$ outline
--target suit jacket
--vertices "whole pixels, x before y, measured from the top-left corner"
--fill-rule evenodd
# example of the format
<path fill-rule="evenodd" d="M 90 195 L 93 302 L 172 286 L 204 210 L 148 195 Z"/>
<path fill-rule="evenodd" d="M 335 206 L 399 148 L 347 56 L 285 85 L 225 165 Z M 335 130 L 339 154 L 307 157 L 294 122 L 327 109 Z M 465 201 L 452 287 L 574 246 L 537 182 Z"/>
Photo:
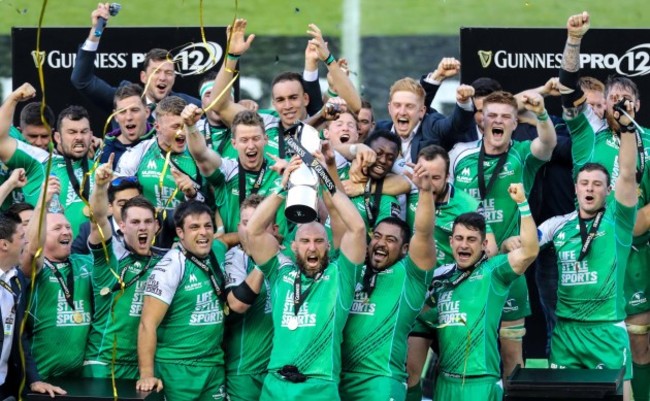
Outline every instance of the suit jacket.
<path fill-rule="evenodd" d="M 20 351 L 20 346 L 19 342 L 22 342 L 22 348 L 24 352 L 25 364 L 26 384 L 25 389 L 29 390 L 30 384 L 41 380 L 34 360 L 31 354 L 30 347 L 26 331 L 20 337 L 20 325 L 25 317 L 28 299 L 28 282 L 21 270 L 17 268 L 17 275 L 10 280 L 12 290 L 18 294 L 18 302 L 16 306 L 15 324 L 8 364 L 8 371 L 3 390 L 17 398 L 19 387 L 23 377 L 23 372 Z M 0 336 L 0 350 L 4 341 L 4 336 Z M 6 290 L 0 289 L 2 291 Z"/>
<path fill-rule="evenodd" d="M 469 128 L 473 122 L 474 112 L 465 110 L 456 104 L 452 116 L 446 117 L 432 108 L 429 111 L 422 120 L 411 142 L 411 160 L 417 160 L 417 155 L 420 149 L 432 144 L 440 145 L 448 151 L 458 142 L 468 142 L 472 140 L 467 134 Z M 392 120 L 382 120 L 377 123 L 376 129 L 392 130 L 393 126 Z"/>
<path fill-rule="evenodd" d="M 80 45 L 72 73 L 71 78 L 72 85 L 99 107 L 109 113 L 113 110 L 113 100 L 117 87 L 112 86 L 102 79 L 95 75 L 94 61 L 96 52 L 83 50 Z M 189 103 L 192 103 L 201 108 L 201 102 L 198 98 L 182 93 L 171 92 L 170 95 L 181 97 Z M 119 87 L 131 83 L 125 80 L 119 83 Z"/>

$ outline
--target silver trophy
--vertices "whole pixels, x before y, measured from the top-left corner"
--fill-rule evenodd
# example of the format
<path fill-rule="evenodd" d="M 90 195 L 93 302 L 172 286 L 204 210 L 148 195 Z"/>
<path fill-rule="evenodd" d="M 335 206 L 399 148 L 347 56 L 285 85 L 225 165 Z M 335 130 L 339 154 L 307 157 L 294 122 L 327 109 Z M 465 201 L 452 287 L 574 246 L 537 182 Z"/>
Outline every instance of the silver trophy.
<path fill-rule="evenodd" d="M 285 140 L 290 148 L 303 159 L 303 164 L 297 169 L 291 173 L 289 179 L 285 210 L 285 215 L 287 219 L 295 223 L 307 223 L 316 220 L 318 216 L 318 200 L 319 178 L 318 174 L 309 165 L 313 159 L 312 154 L 316 151 L 321 149 L 321 145 L 319 133 L 316 129 L 303 123 L 299 123 L 287 130 L 290 135 Z"/>

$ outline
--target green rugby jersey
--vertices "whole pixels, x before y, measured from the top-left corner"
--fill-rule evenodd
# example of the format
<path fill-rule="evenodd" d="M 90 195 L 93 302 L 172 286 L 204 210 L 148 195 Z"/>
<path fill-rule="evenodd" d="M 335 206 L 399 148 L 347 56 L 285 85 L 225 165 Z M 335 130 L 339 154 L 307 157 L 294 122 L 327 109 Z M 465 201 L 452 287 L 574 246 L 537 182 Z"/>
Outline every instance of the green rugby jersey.
<path fill-rule="evenodd" d="M 556 314 L 560 318 L 586 322 L 619 322 L 625 319 L 624 280 L 626 268 L 632 242 L 632 232 L 636 216 L 636 207 L 626 207 L 615 200 L 608 205 L 590 249 L 582 261 L 578 262 L 582 243 L 577 211 L 561 216 L 553 217 L 540 225 L 539 230 L 542 235 L 539 246 L 546 246 L 552 242 L 556 251 L 559 274 L 558 299 Z M 594 219 L 586 220 L 587 233 L 591 229 Z"/>
<path fill-rule="evenodd" d="M 239 169 L 238 160 L 223 158 L 221 167 L 205 179 L 215 188 L 215 198 L 220 202 L 218 205 L 224 224 L 225 232 L 236 232 L 240 217 Z M 257 193 L 262 196 L 268 196 L 275 187 L 280 177 L 276 172 L 270 169 L 267 164 L 263 179 Z M 244 198 L 250 195 L 255 184 L 258 178 L 258 172 L 254 172 L 245 170 L 245 183 L 246 193 Z M 285 236 L 288 231 L 288 223 L 284 214 L 284 206 L 281 206 L 276 215 L 276 223 L 279 227 L 280 233 Z"/>
<path fill-rule="evenodd" d="M 224 313 L 223 304 L 213 289 L 209 275 L 177 249 L 171 249 L 156 265 L 148 279 L 144 295 L 156 298 L 170 306 L 157 331 L 157 345 L 155 358 L 157 362 L 196 366 L 224 366 L 224 359 L 222 347 Z M 216 239 L 211 247 L 222 271 L 227 247 L 223 242 Z M 201 260 L 212 269 L 217 269 L 208 258 Z M 226 283 L 220 282 L 221 287 Z"/>
<path fill-rule="evenodd" d="M 73 285 L 73 310 L 67 302 L 59 282 L 49 266 L 45 264 L 37 274 L 34 287 L 32 308 L 28 322 L 32 334 L 31 341 L 31 350 L 36 362 L 39 373 L 45 379 L 60 377 L 73 373 L 83 366 L 85 346 L 88 336 L 92 319 L 92 277 L 93 261 L 90 256 L 71 254 L 67 262 L 50 262 L 61 273 L 64 283 L 68 284 L 68 276 L 72 273 Z"/>
<path fill-rule="evenodd" d="M 286 365 L 296 366 L 301 373 L 309 377 L 338 382 L 341 370 L 341 344 L 343 340 L 343 330 L 353 301 L 356 275 L 361 266 L 351 263 L 344 254 L 340 253 L 337 259 L 329 263 L 322 275 L 317 281 L 302 274 L 294 263 L 278 254 L 262 265 L 258 267 L 266 276 L 270 284 L 274 333 L 272 350 L 268 370 L 277 371 Z M 289 328 L 290 322 L 296 318 L 294 314 L 294 280 L 299 274 L 302 292 L 309 291 L 308 295 L 297 314 L 297 326 L 294 331 Z"/>
<path fill-rule="evenodd" d="M 449 284 L 460 275 L 458 270 L 454 271 L 449 278 L 448 284 L 434 287 L 430 300 L 437 310 L 438 326 L 437 330 L 440 349 L 440 369 L 444 372 L 466 376 L 487 375 L 500 378 L 500 358 L 497 345 L 499 324 L 511 283 L 520 276 L 514 272 L 509 264 L 507 255 L 497 255 L 481 263 L 470 276 L 455 287 Z M 435 270 L 436 277 L 453 271 L 455 265 L 451 264 Z"/>
<path fill-rule="evenodd" d="M 566 123 L 571 135 L 572 145 L 573 172 L 575 177 L 579 169 L 585 164 L 589 162 L 594 162 L 602 164 L 610 173 L 612 183 L 615 182 L 619 174 L 618 154 L 619 155 L 620 140 L 617 136 L 609 127 L 605 119 L 601 119 L 594 113 L 592 107 L 583 107 L 583 111 L 573 119 L 567 119 Z M 646 169 L 650 168 L 647 164 L 650 163 L 650 132 L 647 128 L 642 134 L 642 138 L 645 150 Z M 637 165 L 640 163 L 637 159 Z M 613 193 L 610 194 L 610 200 Z"/>
<path fill-rule="evenodd" d="M 509 186 L 513 183 L 522 183 L 527 196 L 532 188 L 537 171 L 546 162 L 535 157 L 530 150 L 531 141 L 512 141 L 505 163 L 499 172 L 494 184 L 483 202 L 484 214 L 486 221 L 493 228 L 498 248 L 506 238 L 519 234 L 519 213 L 516 203 L 512 201 L 508 193 Z M 456 189 L 467 192 L 477 200 L 481 201 L 480 197 L 478 179 L 478 163 L 482 140 L 472 142 L 456 144 L 450 153 L 451 165 L 450 164 L 451 178 Z M 486 155 L 484 162 L 484 174 L 486 186 L 495 170 L 499 156 Z"/>
<path fill-rule="evenodd" d="M 407 352 L 407 339 L 416 318 L 422 308 L 427 290 L 433 276 L 433 270 L 424 271 L 417 267 L 408 255 L 388 268 L 378 273 L 376 279 L 376 286 L 369 297 L 363 286 L 364 267 L 357 278 L 356 291 L 348 319 L 343 334 L 342 356 L 343 376 L 347 373 L 359 373 L 377 376 L 388 376 L 403 382 L 407 376 L 405 367 Z"/>
<path fill-rule="evenodd" d="M 159 147 L 156 136 L 141 142 L 137 145 L 127 150 L 119 160 L 115 173 L 120 176 L 136 176 L 143 188 L 143 196 L 149 200 L 157 208 L 173 209 L 185 199 L 183 192 L 178 189 L 170 169 L 178 167 L 196 183 L 201 186 L 203 180 L 193 159 L 187 148 L 182 153 L 176 154 L 172 153 L 163 180 L 162 191 L 160 184 L 160 178 L 166 163 L 166 152 Z M 176 192 L 174 199 L 169 199 Z"/>
<path fill-rule="evenodd" d="M 449 197 L 448 201 L 440 203 L 436 202 L 436 215 L 434 237 L 437 253 L 437 267 L 454 262 L 450 241 L 455 218 L 464 213 L 477 211 L 479 202 L 464 191 L 456 191 L 452 184 L 449 184 Z M 407 198 L 407 207 L 406 222 L 412 229 L 415 221 L 415 213 L 419 198 L 419 192 L 409 194 Z M 489 224 L 485 227 L 488 233 L 493 233 Z"/>
<path fill-rule="evenodd" d="M 226 319 L 226 329 L 224 337 L 224 343 L 226 370 L 226 375 L 239 375 L 260 374 L 265 372 L 270 358 L 273 335 L 273 327 L 271 301 L 269 294 L 269 281 L 265 278 L 258 296 L 248 310 L 243 314 L 231 313 Z M 226 288 L 231 290 L 241 284 L 255 267 L 253 260 L 238 246 L 227 251 L 225 262 L 225 270 L 227 283 Z"/>
<path fill-rule="evenodd" d="M 59 197 L 60 203 L 64 210 L 64 214 L 70 223 L 73 233 L 73 239 L 78 233 L 80 225 L 90 220 L 83 212 L 86 205 L 75 190 L 69 176 L 66 165 L 66 158 L 60 155 L 52 157 L 51 174 L 55 175 L 59 180 L 61 185 L 61 191 Z M 84 177 L 84 167 L 82 166 L 83 160 L 71 160 L 71 165 L 78 183 L 80 191 L 83 191 L 82 181 Z M 94 174 L 87 174 L 86 179 L 89 188 L 87 201 L 89 201 L 91 191 L 94 186 Z M 86 160 L 87 166 L 86 172 L 90 170 L 93 164 L 93 160 Z"/>
<path fill-rule="evenodd" d="M 283 129 L 279 115 L 275 110 L 266 109 L 258 110 L 258 114 L 263 120 L 266 133 L 268 137 L 268 141 L 264 151 L 276 156 L 280 157 L 279 142 L 279 137 L 282 133 Z"/>
<path fill-rule="evenodd" d="M 24 142 L 16 140 L 17 147 L 13 155 L 6 163 L 0 162 L 0 185 L 4 183 L 9 177 L 14 169 L 21 168 L 25 169 L 27 179 L 27 183 L 23 188 L 12 191 L 11 196 L 7 197 L 0 207 L 0 210 L 5 210 L 15 203 L 22 202 L 26 202 L 35 206 L 38 201 L 45 175 L 44 163 L 50 158 L 48 152 Z"/>
<path fill-rule="evenodd" d="M 237 151 L 233 146 L 232 141 L 231 130 L 226 126 L 213 126 L 205 119 L 201 119 L 196 125 L 200 133 L 206 140 L 207 146 L 215 151 L 221 156 L 227 158 L 237 159 L 238 155 Z"/>
<path fill-rule="evenodd" d="M 91 252 L 94 259 L 93 278 L 93 286 L 95 305 L 95 311 L 85 357 L 86 361 L 97 361 L 103 363 L 111 363 L 114 338 L 116 334 L 116 364 L 137 365 L 137 342 L 138 330 L 144 298 L 144 290 L 147 280 L 155 264 L 162 258 L 158 255 L 146 256 L 139 256 L 128 251 L 120 241 L 111 236 L 106 243 L 109 259 L 108 264 L 101 244 L 91 246 Z M 148 266 L 147 271 L 134 283 L 123 291 L 118 290 L 106 295 L 101 295 L 102 289 L 113 289 L 118 282 L 113 272 L 119 276 L 123 274 L 123 282 L 128 283 Z M 114 318 L 110 315 L 114 303 Z"/>

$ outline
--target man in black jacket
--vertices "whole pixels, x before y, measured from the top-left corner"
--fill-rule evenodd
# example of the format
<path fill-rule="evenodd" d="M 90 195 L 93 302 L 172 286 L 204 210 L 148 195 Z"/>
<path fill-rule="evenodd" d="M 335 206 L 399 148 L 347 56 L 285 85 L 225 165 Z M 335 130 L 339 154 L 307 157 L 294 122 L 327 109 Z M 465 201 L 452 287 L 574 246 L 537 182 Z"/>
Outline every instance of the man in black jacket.
<path fill-rule="evenodd" d="M 94 64 L 96 52 L 99 44 L 100 36 L 96 36 L 96 30 L 99 25 L 99 18 L 110 19 L 108 3 L 99 3 L 97 7 L 91 14 L 92 25 L 88 38 L 79 48 L 71 78 L 72 85 L 85 95 L 99 107 L 110 114 L 113 108 L 113 101 L 117 87 L 111 85 L 95 75 L 95 69 Z M 145 88 L 146 103 L 154 105 L 167 96 L 174 95 L 182 98 L 189 103 L 193 103 L 200 107 L 201 103 L 199 99 L 186 94 L 171 92 L 175 81 L 175 72 L 173 63 L 168 60 L 168 50 L 153 48 L 145 56 L 140 74 L 140 81 Z M 122 81 L 119 86 L 126 85 L 129 81 Z M 153 122 L 153 114 L 150 121 Z"/>
<path fill-rule="evenodd" d="M 18 267 L 22 251 L 25 246 L 25 233 L 19 216 L 12 214 L 1 214 L 0 219 L 0 320 L 2 321 L 3 333 L 0 337 L 0 400 L 13 396 L 17 398 L 21 382 L 25 377 L 25 389 L 40 393 L 49 393 L 53 398 L 55 394 L 67 394 L 64 390 L 59 387 L 41 381 L 33 358 L 30 351 L 30 346 L 25 333 L 21 333 L 21 324 L 25 316 L 28 297 L 27 293 L 28 281 Z M 22 364 L 21 353 L 24 353 L 24 369 Z"/>

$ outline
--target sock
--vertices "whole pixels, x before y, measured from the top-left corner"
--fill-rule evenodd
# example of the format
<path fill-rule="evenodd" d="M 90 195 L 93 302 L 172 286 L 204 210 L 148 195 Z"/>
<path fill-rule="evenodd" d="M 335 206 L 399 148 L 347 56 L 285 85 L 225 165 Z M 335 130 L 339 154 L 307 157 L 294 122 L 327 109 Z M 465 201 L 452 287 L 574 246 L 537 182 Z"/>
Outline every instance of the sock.
<path fill-rule="evenodd" d="M 423 394 L 422 389 L 421 382 L 419 381 L 415 386 L 411 387 L 408 388 L 407 392 L 406 401 L 422 401 Z"/>
<path fill-rule="evenodd" d="M 633 378 L 631 381 L 634 398 L 635 401 L 650 401 L 650 363 L 642 365 L 633 363 Z"/>

